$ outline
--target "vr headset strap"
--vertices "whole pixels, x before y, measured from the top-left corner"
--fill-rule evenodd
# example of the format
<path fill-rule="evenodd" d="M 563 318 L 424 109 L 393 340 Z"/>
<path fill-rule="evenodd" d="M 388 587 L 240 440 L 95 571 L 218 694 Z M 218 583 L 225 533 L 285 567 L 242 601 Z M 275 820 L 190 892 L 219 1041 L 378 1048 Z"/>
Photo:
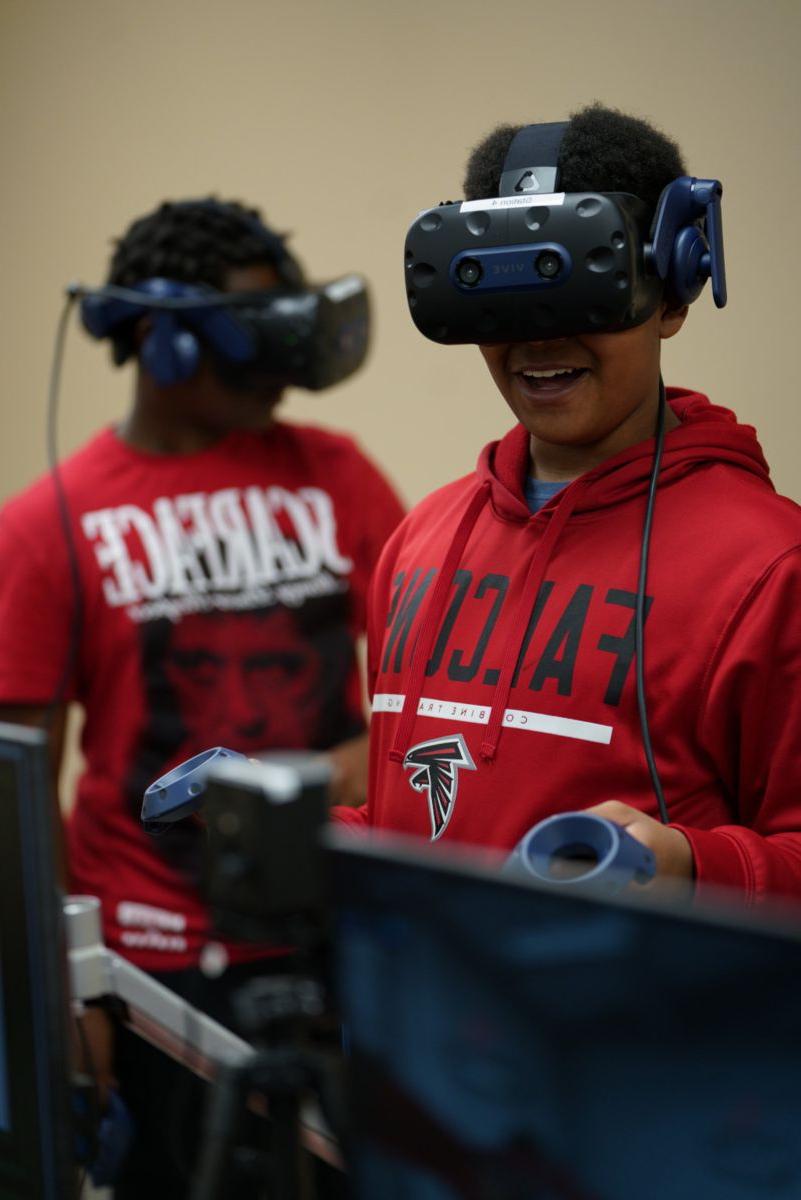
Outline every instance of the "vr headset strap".
<path fill-rule="evenodd" d="M 515 135 L 507 153 L 500 180 L 499 197 L 556 192 L 558 185 L 558 154 L 568 122 L 556 122 L 526 126 Z"/>

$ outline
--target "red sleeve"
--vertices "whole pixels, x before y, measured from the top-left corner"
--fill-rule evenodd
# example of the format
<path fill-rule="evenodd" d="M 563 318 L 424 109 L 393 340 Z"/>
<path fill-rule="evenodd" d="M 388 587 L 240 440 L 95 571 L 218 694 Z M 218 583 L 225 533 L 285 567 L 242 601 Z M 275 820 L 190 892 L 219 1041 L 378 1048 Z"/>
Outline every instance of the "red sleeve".
<path fill-rule="evenodd" d="M 335 806 L 330 811 L 330 816 L 333 821 L 353 827 L 354 829 L 361 828 L 367 828 L 369 821 L 367 813 L 367 804 L 357 808 L 342 806 Z"/>
<path fill-rule="evenodd" d="M 365 585 L 372 575 L 386 542 L 404 516 L 405 509 L 394 489 L 377 467 L 361 451 L 357 449 L 358 477 L 352 479 L 353 493 L 358 505 L 358 521 L 355 534 L 356 555 Z M 362 608 L 359 614 L 361 628 L 366 627 L 366 597 L 363 592 L 358 598 Z"/>
<path fill-rule="evenodd" d="M 47 552 L 42 543 L 40 523 L 32 519 L 23 526 L 6 508 L 0 515 L 0 704 L 46 704 L 52 702 L 58 692 L 67 663 L 71 624 L 72 605 L 69 580 L 64 575 L 61 554 Z M 63 699 L 71 699 L 75 690 L 70 680 Z"/>
<path fill-rule="evenodd" d="M 783 897 L 801 901 L 801 617 L 801 551 L 795 547 L 767 569 L 727 623 L 709 668 L 699 728 L 702 743 L 708 748 L 729 795 L 739 823 L 707 830 L 679 827 L 691 843 L 695 861 L 697 888 L 701 894 L 709 887 L 731 886 L 744 893 L 747 903 L 756 904 L 768 897 Z"/>

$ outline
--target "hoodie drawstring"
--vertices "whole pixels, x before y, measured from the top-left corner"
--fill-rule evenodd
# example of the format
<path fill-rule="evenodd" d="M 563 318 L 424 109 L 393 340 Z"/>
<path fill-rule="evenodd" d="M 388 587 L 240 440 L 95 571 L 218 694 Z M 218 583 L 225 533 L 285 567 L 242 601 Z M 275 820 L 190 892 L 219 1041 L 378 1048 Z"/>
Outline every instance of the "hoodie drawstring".
<path fill-rule="evenodd" d="M 480 747 L 481 758 L 486 762 L 492 762 L 495 757 L 509 694 L 527 630 L 529 616 L 538 596 L 553 549 L 583 490 L 581 483 L 574 483 L 562 496 L 549 520 L 548 527 L 534 553 L 530 562 L 518 603 L 509 626 L 509 636 L 505 646 L 501 668 L 491 703 L 489 720 L 486 735 Z"/>
<path fill-rule="evenodd" d="M 527 628 L 529 614 L 539 592 L 554 546 L 583 492 L 582 483 L 575 483 L 564 492 L 549 520 L 548 527 L 533 554 L 518 603 L 511 622 L 498 679 L 491 704 L 487 732 L 480 749 L 481 759 L 491 762 L 495 757 L 507 701 Z M 424 675 L 453 579 L 472 530 L 489 497 L 491 485 L 486 480 L 472 497 L 460 520 L 444 560 L 414 648 L 404 706 L 389 757 L 391 761 L 402 763 L 406 753 L 422 690 Z"/>
<path fill-rule="evenodd" d="M 471 533 L 479 515 L 488 501 L 491 487 L 489 481 L 484 481 L 471 498 L 459 522 L 441 568 L 414 647 L 406 696 L 394 743 L 389 753 L 390 761 L 403 762 L 416 715 L 427 664 L 452 581 Z"/>

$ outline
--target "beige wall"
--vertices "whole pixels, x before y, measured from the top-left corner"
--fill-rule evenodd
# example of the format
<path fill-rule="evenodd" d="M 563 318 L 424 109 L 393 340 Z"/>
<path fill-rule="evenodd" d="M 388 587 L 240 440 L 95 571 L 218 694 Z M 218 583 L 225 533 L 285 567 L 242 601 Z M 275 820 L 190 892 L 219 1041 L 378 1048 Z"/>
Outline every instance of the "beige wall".
<path fill-rule="evenodd" d="M 705 389 L 758 426 L 779 487 L 801 501 L 801 480 L 796 469 L 801 432 L 797 388 L 798 199 L 801 194 L 801 157 L 798 144 L 801 13 L 800 0 L 494 0 L 375 0 L 128 0 L 0 0 L 0 58 L 4 299 L 0 339 L 3 426 L 0 498 L 23 485 L 45 466 L 44 413 L 50 346 L 66 280 L 99 281 L 113 233 L 162 198 L 215 192 L 259 203 L 277 227 L 296 231 L 295 246 L 317 278 L 361 268 L 371 279 L 378 315 L 370 365 L 355 381 L 322 396 L 292 395 L 286 413 L 355 430 L 411 500 L 472 465 L 480 446 L 512 423 L 473 348 L 440 349 L 417 334 L 407 316 L 401 274 L 404 230 L 419 208 L 460 195 L 465 152 L 497 121 L 552 120 L 595 98 L 650 117 L 680 140 L 693 172 L 722 178 L 731 305 L 719 314 L 705 293 L 680 337 L 666 348 L 666 380 Z M 60 419 L 61 450 L 68 451 L 125 407 L 131 377 L 108 369 L 106 349 L 88 341 L 75 324 L 69 340 Z"/>

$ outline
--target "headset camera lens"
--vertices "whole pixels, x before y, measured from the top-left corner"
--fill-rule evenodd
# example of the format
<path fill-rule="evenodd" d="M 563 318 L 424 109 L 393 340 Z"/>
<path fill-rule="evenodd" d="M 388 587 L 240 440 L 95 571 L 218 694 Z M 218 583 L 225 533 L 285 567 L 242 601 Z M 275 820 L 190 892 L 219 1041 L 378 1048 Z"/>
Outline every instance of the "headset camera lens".
<path fill-rule="evenodd" d="M 476 259 L 470 258 L 465 258 L 460 261 L 456 270 L 457 277 L 462 284 L 469 287 L 473 287 L 478 283 L 482 276 L 483 272 L 481 265 Z"/>
<path fill-rule="evenodd" d="M 535 261 L 535 268 L 539 276 L 548 280 L 554 279 L 561 271 L 563 264 L 561 256 L 557 253 L 553 251 L 543 251 L 537 257 Z"/>

